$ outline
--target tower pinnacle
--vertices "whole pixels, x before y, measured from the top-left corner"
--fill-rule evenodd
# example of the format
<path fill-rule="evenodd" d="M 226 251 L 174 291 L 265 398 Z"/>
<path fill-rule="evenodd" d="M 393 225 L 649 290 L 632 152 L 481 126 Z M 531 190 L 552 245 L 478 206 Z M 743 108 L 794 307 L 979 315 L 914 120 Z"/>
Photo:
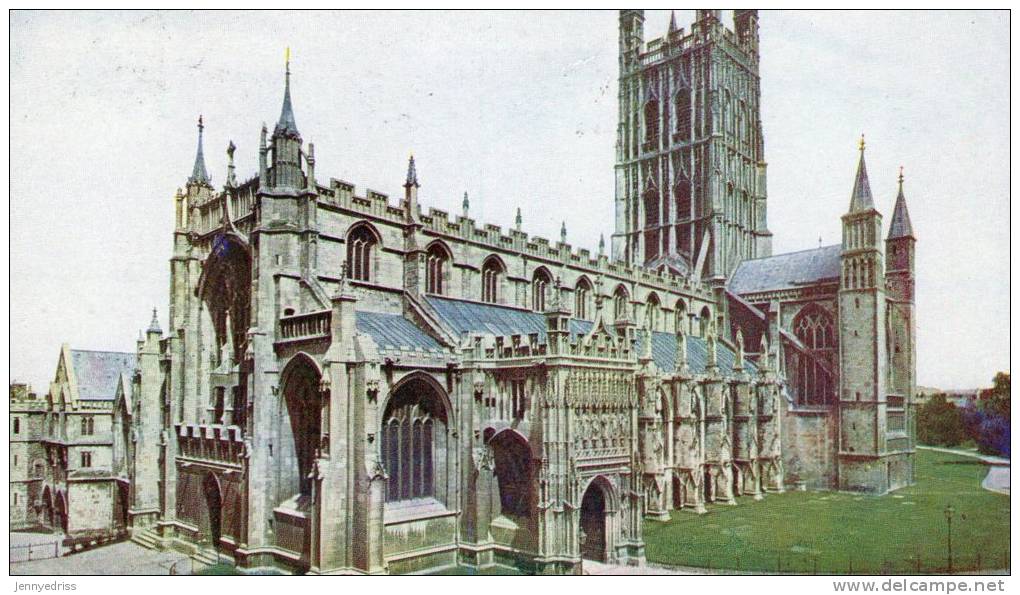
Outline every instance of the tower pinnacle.
<path fill-rule="evenodd" d="M 859 143 L 859 150 L 860 154 L 857 172 L 852 193 L 849 212 L 854 212 L 874 208 L 865 162 L 864 154 L 865 146 L 864 136 L 862 133 Z"/>
<path fill-rule="evenodd" d="M 210 184 L 210 179 L 206 167 L 204 159 L 203 144 L 203 134 L 204 126 L 201 114 L 198 119 L 198 142 L 196 155 L 192 173 L 188 180 L 188 184 Z"/>
<path fill-rule="evenodd" d="M 419 187 L 418 179 L 417 178 L 415 161 L 412 153 L 409 158 L 407 175 L 406 178 L 405 187 Z"/>
<path fill-rule="evenodd" d="M 901 165 L 898 180 L 898 192 L 887 239 L 893 239 L 907 237 L 914 237 L 914 235 L 903 189 L 903 169 Z"/>
<path fill-rule="evenodd" d="M 288 46 L 286 51 L 285 74 L 285 90 L 282 108 L 280 117 L 274 131 L 274 136 L 281 135 L 291 136 L 295 138 L 300 138 L 293 111 L 290 90 L 290 78 L 291 74 L 289 66 L 290 51 Z"/>

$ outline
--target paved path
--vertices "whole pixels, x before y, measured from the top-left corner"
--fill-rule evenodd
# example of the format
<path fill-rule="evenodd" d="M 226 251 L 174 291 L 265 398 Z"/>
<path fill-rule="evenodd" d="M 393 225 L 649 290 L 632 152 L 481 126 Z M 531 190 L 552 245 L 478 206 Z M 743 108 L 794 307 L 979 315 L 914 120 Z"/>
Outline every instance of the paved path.
<path fill-rule="evenodd" d="M 982 483 L 983 488 L 990 491 L 1007 495 L 1010 495 L 1010 459 L 1006 458 L 980 454 L 974 451 L 917 445 L 918 449 L 949 453 L 979 459 L 989 464 L 989 470 Z"/>
<path fill-rule="evenodd" d="M 164 552 L 148 549 L 129 541 L 125 541 L 99 547 L 58 558 L 10 563 L 10 575 L 168 575 L 173 564 L 180 560 L 187 560 L 187 556 L 176 552 Z M 180 565 L 186 570 L 190 570 L 190 564 L 186 561 Z M 16 534 L 12 533 L 12 544 Z"/>

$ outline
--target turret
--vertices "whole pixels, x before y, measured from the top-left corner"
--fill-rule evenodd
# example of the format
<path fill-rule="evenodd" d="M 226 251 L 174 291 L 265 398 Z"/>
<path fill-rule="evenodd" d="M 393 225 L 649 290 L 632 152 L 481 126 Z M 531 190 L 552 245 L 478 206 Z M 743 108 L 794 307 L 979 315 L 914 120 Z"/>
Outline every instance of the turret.
<path fill-rule="evenodd" d="M 281 188 L 302 189 L 306 186 L 304 175 L 301 169 L 302 149 L 302 138 L 297 128 L 291 100 L 290 87 L 289 49 L 288 52 L 285 73 L 285 88 L 283 102 L 279 119 L 273 131 L 271 148 L 272 152 L 270 182 L 269 187 Z"/>
<path fill-rule="evenodd" d="M 758 11 L 750 9 L 739 9 L 734 11 L 734 22 L 735 32 L 740 43 L 749 49 L 755 57 L 758 55 L 759 39 Z"/>
<path fill-rule="evenodd" d="M 416 166 L 413 154 L 409 157 L 407 174 L 404 186 L 405 190 L 405 197 L 404 206 L 406 219 L 410 222 L 414 222 L 418 220 L 418 194 L 419 184 L 416 171 Z"/>
<path fill-rule="evenodd" d="M 644 36 L 643 28 L 644 22 L 644 10 L 620 10 L 619 19 L 619 44 L 620 66 L 621 73 L 636 65 L 636 58 L 642 47 Z"/>
<path fill-rule="evenodd" d="M 862 490 L 885 492 L 889 483 L 884 466 L 872 463 L 887 453 L 887 350 L 885 281 L 881 240 L 882 225 L 880 213 L 875 209 L 864 159 L 864 140 L 862 135 L 859 147 L 860 155 L 848 212 L 842 217 L 843 237 L 841 256 L 841 277 L 838 302 L 839 319 L 840 389 L 839 393 L 840 427 L 840 489 L 853 491 Z"/>
<path fill-rule="evenodd" d="M 916 240 L 912 226 L 903 189 L 904 179 L 901 166 L 898 181 L 898 193 L 886 241 L 886 253 L 885 257 L 887 277 L 890 277 L 889 290 L 891 297 L 913 302 L 914 254 Z"/>
<path fill-rule="evenodd" d="M 207 172 L 204 159 L 203 142 L 203 134 L 204 126 L 201 114 L 198 119 L 198 141 L 196 154 L 192 173 L 187 182 L 187 186 L 199 185 L 211 187 L 211 179 Z"/>

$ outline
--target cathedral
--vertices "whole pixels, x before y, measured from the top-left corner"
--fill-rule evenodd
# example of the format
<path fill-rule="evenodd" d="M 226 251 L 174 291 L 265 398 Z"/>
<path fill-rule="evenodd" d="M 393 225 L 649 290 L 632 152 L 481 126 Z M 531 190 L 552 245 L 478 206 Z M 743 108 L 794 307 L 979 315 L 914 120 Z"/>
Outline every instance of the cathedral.
<path fill-rule="evenodd" d="M 316 172 L 315 148 L 299 132 L 288 64 L 278 122 L 260 133 L 258 174 L 246 180 L 236 176 L 231 141 L 223 184 L 216 188 L 203 160 L 203 121 L 191 176 L 176 194 L 167 332 L 154 320 L 138 342 L 132 369 L 111 374 L 110 475 L 125 487 L 111 503 L 137 543 L 189 552 L 200 560 L 227 556 L 242 568 L 274 567 L 297 573 L 418 573 L 454 566 L 511 565 L 542 573 L 578 573 L 583 559 L 635 565 L 645 563 L 642 523 L 710 513 L 718 506 L 747 504 L 790 489 L 824 489 L 880 494 L 912 483 L 914 446 L 914 238 L 901 179 L 890 226 L 884 227 L 869 186 L 862 138 L 840 244 L 774 256 L 767 224 L 766 168 L 761 118 L 757 11 L 737 9 L 730 29 L 716 10 L 699 10 L 689 32 L 672 22 L 664 36 L 646 43 L 642 10 L 622 10 L 619 16 L 619 101 L 614 234 L 595 251 L 526 234 L 519 218 L 509 229 L 474 221 L 466 194 L 459 215 L 419 205 L 420 180 L 411 156 L 400 200 Z"/>

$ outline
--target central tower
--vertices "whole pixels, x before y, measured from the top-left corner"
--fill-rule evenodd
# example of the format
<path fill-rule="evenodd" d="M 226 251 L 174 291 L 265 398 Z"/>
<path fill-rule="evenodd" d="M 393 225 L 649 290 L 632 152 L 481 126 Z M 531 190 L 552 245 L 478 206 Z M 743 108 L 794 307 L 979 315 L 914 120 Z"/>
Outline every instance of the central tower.
<path fill-rule="evenodd" d="M 721 284 L 741 260 L 771 255 L 771 236 L 766 223 L 766 185 L 761 122 L 757 10 L 735 10 L 733 31 L 721 23 L 719 10 L 698 10 L 691 32 L 677 27 L 674 14 L 665 35 L 644 45 L 644 11 L 622 9 L 619 19 L 619 112 L 616 171 L 616 225 L 612 240 L 613 258 L 635 265 L 657 268 L 664 265 L 677 272 Z"/>

